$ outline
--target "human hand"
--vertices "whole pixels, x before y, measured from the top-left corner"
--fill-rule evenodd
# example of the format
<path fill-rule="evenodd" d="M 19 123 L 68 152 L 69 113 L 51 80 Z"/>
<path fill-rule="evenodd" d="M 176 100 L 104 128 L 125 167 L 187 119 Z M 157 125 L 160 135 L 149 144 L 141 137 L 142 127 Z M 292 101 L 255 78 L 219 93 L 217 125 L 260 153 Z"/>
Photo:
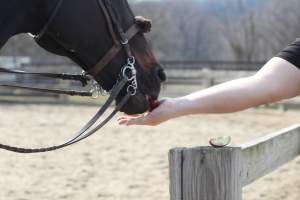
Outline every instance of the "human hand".
<path fill-rule="evenodd" d="M 176 103 L 175 99 L 164 99 L 159 102 L 159 106 L 151 112 L 143 113 L 145 114 L 135 115 L 131 115 L 119 116 L 118 121 L 119 125 L 131 126 L 132 125 L 138 125 L 155 126 L 167 121 L 172 118 L 176 117 Z"/>

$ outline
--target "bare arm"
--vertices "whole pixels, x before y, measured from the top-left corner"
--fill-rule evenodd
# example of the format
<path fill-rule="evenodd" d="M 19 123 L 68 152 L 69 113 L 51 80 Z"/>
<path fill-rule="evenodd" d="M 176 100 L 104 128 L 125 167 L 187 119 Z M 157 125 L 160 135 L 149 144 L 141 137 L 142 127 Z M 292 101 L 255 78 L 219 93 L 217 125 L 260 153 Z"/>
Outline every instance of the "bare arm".
<path fill-rule="evenodd" d="M 134 117 L 121 117 L 119 120 L 120 124 L 125 124 L 130 125 L 134 124 L 141 125 L 156 125 L 168 120 L 174 118 L 186 115 L 212 113 L 229 113 L 244 110 L 256 106 L 298 96 L 300 93 L 300 70 L 288 62 L 280 58 L 275 57 L 268 62 L 264 67 L 253 76 L 239 79 L 224 83 L 183 97 L 165 100 L 156 110 L 146 115 Z"/>
<path fill-rule="evenodd" d="M 239 79 L 215 86 L 178 99 L 181 105 L 178 111 L 183 114 L 212 113 L 228 113 L 240 111 L 252 107 L 285 99 L 294 97 L 300 94 L 300 70 L 281 58 L 273 58 L 258 72 L 254 76 Z"/>

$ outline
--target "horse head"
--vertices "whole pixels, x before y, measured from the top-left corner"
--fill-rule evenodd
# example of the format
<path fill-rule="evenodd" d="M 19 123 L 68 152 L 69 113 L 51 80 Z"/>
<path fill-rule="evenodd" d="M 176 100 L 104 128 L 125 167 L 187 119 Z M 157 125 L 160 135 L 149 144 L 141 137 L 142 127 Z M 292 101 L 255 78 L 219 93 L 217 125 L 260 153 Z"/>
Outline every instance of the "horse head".
<path fill-rule="evenodd" d="M 122 38 L 119 36 L 118 27 L 127 32 L 134 24 L 141 30 L 128 41 L 128 47 L 122 49 L 113 56 L 98 73 L 90 73 L 105 91 L 110 91 L 116 83 L 123 67 L 129 61 L 128 52 L 124 49 L 129 48 L 132 55 L 135 61 L 136 77 L 138 87 L 135 92 L 121 109 L 124 113 L 131 114 L 143 113 L 150 108 L 150 102 L 157 99 L 160 91 L 161 82 L 165 81 L 166 76 L 163 70 L 155 58 L 143 34 L 151 30 L 151 21 L 141 17 L 134 17 L 127 0 L 90 0 L 86 1 L 78 0 L 57 0 L 57 5 L 52 12 L 52 16 L 49 16 L 49 22 L 36 39 L 37 43 L 45 49 L 55 54 L 68 57 L 80 66 L 87 72 L 89 72 L 94 69 L 107 53 L 115 45 L 116 41 L 123 43 Z M 109 16 L 112 21 L 110 25 L 107 21 L 108 17 L 106 11 L 100 8 L 102 4 L 112 10 L 114 16 Z M 115 101 L 118 105 L 127 92 L 125 86 Z M 120 28 L 114 24 L 114 20 L 118 22 Z M 112 35 L 112 31 L 117 34 Z"/>

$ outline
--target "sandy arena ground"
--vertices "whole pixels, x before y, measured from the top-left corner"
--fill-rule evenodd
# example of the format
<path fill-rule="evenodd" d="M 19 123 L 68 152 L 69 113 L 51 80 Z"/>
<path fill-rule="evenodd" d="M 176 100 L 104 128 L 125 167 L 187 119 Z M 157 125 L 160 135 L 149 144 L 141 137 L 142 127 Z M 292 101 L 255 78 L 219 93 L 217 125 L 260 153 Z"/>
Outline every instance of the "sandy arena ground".
<path fill-rule="evenodd" d="M 119 127 L 114 120 L 100 132 L 87 140 L 69 148 L 55 152 L 36 155 L 20 155 L 0 150 L 0 200 L 85 200 L 89 199 L 118 200 L 169 200 L 168 163 L 168 150 L 174 147 L 181 147 L 206 145 L 209 138 L 222 135 L 232 135 L 234 144 L 239 144 L 300 122 L 300 112 L 287 112 L 259 109 L 255 109 L 236 114 L 186 117 L 169 122 L 156 128 L 142 127 Z M 0 139 L 1 143 L 39 147 L 45 145 L 56 144 L 66 139 L 96 112 L 97 107 L 71 106 L 49 106 L 45 105 L 35 106 L 11 106 L 2 104 L 0 119 Z M 300 200 L 300 159 L 298 158 L 271 174 L 244 189 L 244 200 Z"/>

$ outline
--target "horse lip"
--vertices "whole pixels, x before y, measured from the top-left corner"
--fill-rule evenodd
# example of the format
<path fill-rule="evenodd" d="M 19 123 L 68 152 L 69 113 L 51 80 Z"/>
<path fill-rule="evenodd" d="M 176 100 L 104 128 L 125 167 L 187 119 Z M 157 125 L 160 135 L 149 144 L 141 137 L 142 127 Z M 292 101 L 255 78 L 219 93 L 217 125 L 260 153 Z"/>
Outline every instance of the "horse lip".
<path fill-rule="evenodd" d="M 157 96 L 150 95 L 146 95 L 148 99 L 155 100 L 159 99 L 158 98 Z"/>
<path fill-rule="evenodd" d="M 146 95 L 146 97 L 149 103 L 155 101 L 157 101 L 158 97 L 149 95 Z"/>
<path fill-rule="evenodd" d="M 146 95 L 149 105 L 149 107 L 148 111 L 151 112 L 159 106 L 159 101 L 156 100 L 159 98 L 152 96 Z"/>

